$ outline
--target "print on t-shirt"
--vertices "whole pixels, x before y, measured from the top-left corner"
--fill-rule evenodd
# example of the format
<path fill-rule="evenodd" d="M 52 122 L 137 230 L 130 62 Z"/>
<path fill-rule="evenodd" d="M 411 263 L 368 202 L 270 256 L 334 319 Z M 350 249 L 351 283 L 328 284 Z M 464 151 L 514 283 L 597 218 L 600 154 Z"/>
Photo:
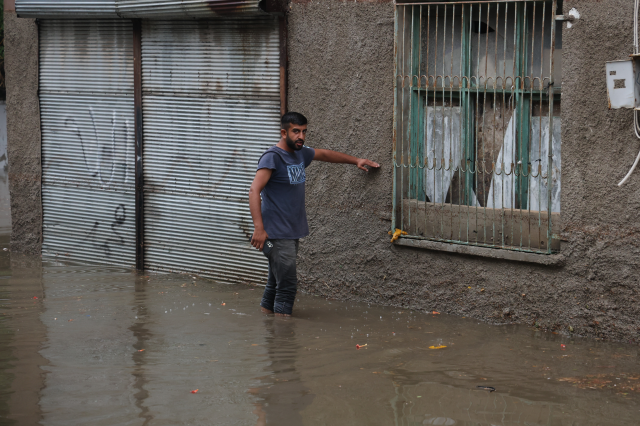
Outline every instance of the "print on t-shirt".
<path fill-rule="evenodd" d="M 297 184 L 304 183 L 306 179 L 304 162 L 297 165 L 287 165 L 287 169 L 290 182 L 290 184 Z"/>

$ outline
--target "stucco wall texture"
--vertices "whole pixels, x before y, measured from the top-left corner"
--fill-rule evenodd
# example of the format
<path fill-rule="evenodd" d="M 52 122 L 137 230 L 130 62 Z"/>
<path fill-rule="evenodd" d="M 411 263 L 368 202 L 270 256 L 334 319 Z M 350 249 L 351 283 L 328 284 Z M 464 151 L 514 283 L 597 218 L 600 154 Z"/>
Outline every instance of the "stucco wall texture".
<path fill-rule="evenodd" d="M 616 186 L 633 162 L 640 145 L 633 132 L 633 116 L 630 110 L 608 110 L 604 61 L 626 59 L 633 50 L 633 2 L 623 0 L 597 1 L 565 1 L 564 10 L 576 7 L 582 17 L 569 29 L 563 24 L 562 155 L 562 250 L 567 259 L 562 266 L 548 266 L 395 246 L 389 242 L 392 187 L 393 41 L 393 3 L 324 0 L 292 2 L 289 17 L 289 109 L 303 113 L 310 119 L 308 146 L 343 151 L 382 163 L 381 171 L 365 174 L 352 166 L 315 163 L 307 171 L 307 209 L 312 233 L 300 245 L 299 272 L 302 290 L 334 298 L 365 301 L 407 308 L 462 315 L 496 323 L 523 323 L 574 334 L 620 340 L 637 341 L 640 327 L 639 291 L 640 241 L 640 171 L 622 189 Z"/>
<path fill-rule="evenodd" d="M 11 202 L 12 231 L 11 238 L 11 251 L 33 254 L 40 254 L 42 241 L 41 167 L 41 146 L 40 117 L 38 91 L 38 30 L 34 19 L 17 18 L 15 12 L 4 11 L 5 63 L 7 94 L 7 125 L 9 176 L 9 186 Z"/>

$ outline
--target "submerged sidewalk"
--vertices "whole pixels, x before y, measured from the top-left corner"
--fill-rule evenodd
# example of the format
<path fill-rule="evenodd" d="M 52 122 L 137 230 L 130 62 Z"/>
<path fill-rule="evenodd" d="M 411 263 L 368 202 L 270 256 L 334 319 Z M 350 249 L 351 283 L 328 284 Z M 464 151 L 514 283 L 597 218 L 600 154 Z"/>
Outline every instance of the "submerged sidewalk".
<path fill-rule="evenodd" d="M 0 396 L 0 418 L 8 424 L 90 425 L 253 425 L 409 425 L 636 424 L 640 407 L 640 373 L 636 346 L 568 338 L 519 326 L 490 326 L 465 318 L 332 301 L 300 294 L 292 318 L 267 317 L 259 312 L 260 287 L 222 284 L 186 275 L 142 275 L 134 271 L 113 267 L 52 264 L 33 259 L 2 253 L 0 277 L 0 379 L 5 385 Z"/>

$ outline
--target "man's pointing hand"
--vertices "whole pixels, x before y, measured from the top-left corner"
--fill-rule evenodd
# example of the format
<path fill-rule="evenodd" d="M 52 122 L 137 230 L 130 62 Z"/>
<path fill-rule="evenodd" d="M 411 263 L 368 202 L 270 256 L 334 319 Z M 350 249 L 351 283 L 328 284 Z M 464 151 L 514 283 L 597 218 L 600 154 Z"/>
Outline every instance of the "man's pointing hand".
<path fill-rule="evenodd" d="M 378 163 L 371 161 L 367 159 L 361 159 L 358 159 L 356 164 L 358 168 L 367 172 L 370 170 L 364 166 L 366 166 L 374 168 L 379 168 L 380 166 Z"/>

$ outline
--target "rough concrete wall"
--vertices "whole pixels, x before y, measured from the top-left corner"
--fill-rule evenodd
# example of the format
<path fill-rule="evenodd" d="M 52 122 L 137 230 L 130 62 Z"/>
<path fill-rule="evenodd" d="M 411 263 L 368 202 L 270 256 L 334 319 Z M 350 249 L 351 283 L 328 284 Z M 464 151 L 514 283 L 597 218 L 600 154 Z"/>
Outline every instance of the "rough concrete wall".
<path fill-rule="evenodd" d="M 298 110 L 310 118 L 309 146 L 344 151 L 380 162 L 383 169 L 366 175 L 352 166 L 317 163 L 308 169 L 307 204 L 311 235 L 301 244 L 299 266 L 302 290 L 335 298 L 357 300 L 463 315 L 498 323 L 519 322 L 577 334 L 629 340 L 637 339 L 640 321 L 638 276 L 640 245 L 638 221 L 640 217 L 640 171 L 622 189 L 615 186 L 632 163 L 640 145 L 633 132 L 631 111 L 607 109 L 604 60 L 624 59 L 632 52 L 633 3 L 622 0 L 602 2 L 565 1 L 565 10 L 576 6 L 583 17 L 570 29 L 564 29 L 564 74 L 562 104 L 563 148 L 562 207 L 565 265 L 548 266 L 423 250 L 392 245 L 389 240 L 392 182 L 393 44 L 393 3 L 381 1 L 293 0 L 289 17 L 289 110 Z"/>
<path fill-rule="evenodd" d="M 34 19 L 17 18 L 15 12 L 5 12 L 4 17 L 5 45 L 5 62 L 7 93 L 7 124 L 9 175 L 12 223 L 11 251 L 40 254 L 42 241 L 41 166 L 41 142 L 38 88 L 38 29 Z"/>

